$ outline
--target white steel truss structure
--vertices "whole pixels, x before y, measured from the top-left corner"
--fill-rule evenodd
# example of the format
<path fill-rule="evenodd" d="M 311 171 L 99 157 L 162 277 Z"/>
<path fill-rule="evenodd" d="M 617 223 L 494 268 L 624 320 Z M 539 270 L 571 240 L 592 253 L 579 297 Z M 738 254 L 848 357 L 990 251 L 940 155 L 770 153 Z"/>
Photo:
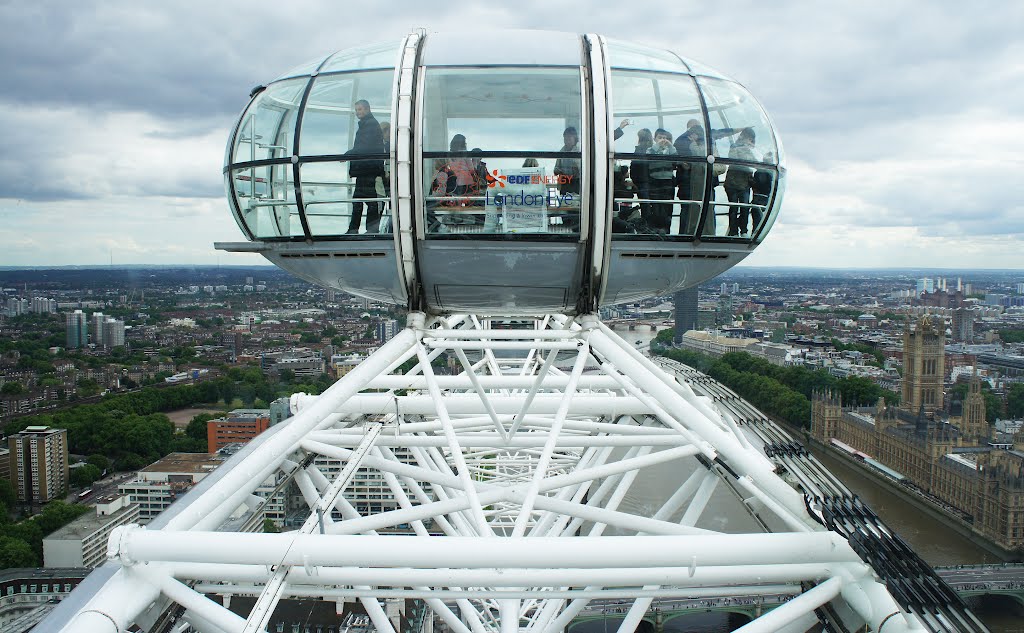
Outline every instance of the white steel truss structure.
<path fill-rule="evenodd" d="M 294 416 L 256 440 L 152 527 L 120 527 L 110 539 L 107 577 L 62 624 L 64 632 L 122 632 L 134 623 L 147 630 L 167 615 L 169 606 L 197 630 L 230 633 L 263 631 L 278 601 L 289 596 L 358 601 L 379 632 L 396 632 L 386 606 L 396 599 L 421 599 L 450 630 L 460 633 L 562 631 L 589 606 L 603 600 L 630 601 L 619 631 L 631 633 L 659 599 L 790 594 L 793 598 L 743 627 L 746 632 L 805 631 L 819 621 L 816 609 L 827 608 L 850 626 L 891 633 L 924 629 L 920 619 L 901 608 L 845 539 L 812 519 L 804 496 L 785 481 L 729 413 L 665 372 L 591 315 L 575 318 L 558 315 L 516 322 L 466 315 L 432 318 L 414 312 L 407 328 L 319 396 L 293 395 Z M 308 508 L 308 519 L 296 530 L 273 534 L 218 531 L 240 508 L 259 509 L 256 487 L 282 471 L 292 478 Z M 624 502 L 632 487 L 650 473 L 681 472 L 678 488 L 652 506 L 630 508 Z M 350 484 L 358 471 L 380 478 L 394 504 L 376 513 L 363 512 Z M 751 527 L 737 533 L 710 514 L 709 502 L 717 493 L 749 513 Z M 223 606 L 222 596 L 255 596 L 250 614 L 239 616 Z M 444 357 L 456 369 L 440 376 L 434 366 Z M 326 458 L 345 465 L 333 473 L 317 466 Z"/>

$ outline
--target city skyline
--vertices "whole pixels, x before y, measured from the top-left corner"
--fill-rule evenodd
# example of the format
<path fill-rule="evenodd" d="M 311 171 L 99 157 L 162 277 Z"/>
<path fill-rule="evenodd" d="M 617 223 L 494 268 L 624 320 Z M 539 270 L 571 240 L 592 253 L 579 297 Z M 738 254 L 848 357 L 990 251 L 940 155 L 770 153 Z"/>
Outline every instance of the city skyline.
<path fill-rule="evenodd" d="M 1002 195 L 1002 174 L 1020 172 L 1016 143 L 1024 131 L 1024 50 L 1014 28 L 1024 20 L 1024 7 L 991 3 L 969 12 L 950 2 L 926 5 L 872 3 L 825 9 L 800 3 L 772 7 L 745 2 L 708 16 L 699 9 L 634 3 L 629 10 L 566 4 L 573 19 L 551 20 L 548 5 L 528 2 L 509 8 L 498 6 L 418 9 L 410 3 L 360 7 L 360 15 L 342 13 L 326 2 L 308 2 L 298 7 L 192 4 L 144 7 L 126 3 L 83 4 L 73 7 L 6 5 L 0 12 L 12 33 L 2 44 L 6 91 L 0 103 L 9 123 L 0 208 L 7 230 L 0 239 L 5 266 L 122 265 L 259 265 L 258 256 L 218 254 L 211 243 L 243 239 L 224 201 L 220 176 L 224 144 L 252 86 L 268 82 L 290 68 L 338 49 L 400 38 L 414 27 L 472 33 L 485 29 L 535 28 L 597 33 L 667 48 L 709 64 L 746 85 L 773 116 L 788 151 L 789 187 L 782 214 L 766 241 L 743 265 L 856 269 L 1024 269 L 1024 211 L 1019 201 Z"/>

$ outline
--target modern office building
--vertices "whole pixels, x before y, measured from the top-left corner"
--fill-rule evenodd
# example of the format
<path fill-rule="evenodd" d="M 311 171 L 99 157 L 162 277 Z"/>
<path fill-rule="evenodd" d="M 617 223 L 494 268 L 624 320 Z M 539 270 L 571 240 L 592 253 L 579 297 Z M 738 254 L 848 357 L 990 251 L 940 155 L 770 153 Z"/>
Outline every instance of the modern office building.
<path fill-rule="evenodd" d="M 57 304 L 56 300 L 39 297 L 33 297 L 31 301 L 31 312 L 37 314 L 51 314 L 57 312 Z"/>
<path fill-rule="evenodd" d="M 66 494 L 69 477 L 67 431 L 63 429 L 54 429 L 44 426 L 29 426 L 25 430 L 8 437 L 8 446 L 10 453 L 10 479 L 16 490 L 17 498 L 20 503 L 34 504 L 43 504 Z"/>
<path fill-rule="evenodd" d="M 94 512 L 80 517 L 44 538 L 43 543 L 44 568 L 82 567 L 92 569 L 102 564 L 106 559 L 106 549 L 110 534 L 116 527 L 139 522 L 139 506 L 124 495 L 111 495 L 98 500 Z"/>
<path fill-rule="evenodd" d="M 375 328 L 376 340 L 381 343 L 385 343 L 395 336 L 396 333 L 401 330 L 401 325 L 397 320 L 391 319 L 385 319 L 377 323 Z"/>
<path fill-rule="evenodd" d="M 95 312 L 90 316 L 89 331 L 90 342 L 99 347 L 103 345 L 104 339 L 104 324 L 107 316 L 100 312 Z"/>
<path fill-rule="evenodd" d="M 974 338 L 974 312 L 964 307 L 960 307 L 953 310 L 951 331 L 953 340 L 957 342 L 972 343 Z"/>
<path fill-rule="evenodd" d="M 66 345 L 68 349 L 82 348 L 88 346 L 88 332 L 86 316 L 81 310 L 76 310 L 66 315 Z"/>
<path fill-rule="evenodd" d="M 675 316 L 674 341 L 677 345 L 680 343 L 684 334 L 689 331 L 698 329 L 698 299 L 699 295 L 697 286 L 688 288 L 674 293 Z"/>
<path fill-rule="evenodd" d="M 115 347 L 124 346 L 125 342 L 125 322 L 111 318 L 107 318 L 102 325 L 102 344 L 105 349 L 112 349 Z"/>
<path fill-rule="evenodd" d="M 24 299 L 14 297 L 7 300 L 6 311 L 7 316 L 12 317 L 23 315 L 28 311 L 29 303 Z"/>

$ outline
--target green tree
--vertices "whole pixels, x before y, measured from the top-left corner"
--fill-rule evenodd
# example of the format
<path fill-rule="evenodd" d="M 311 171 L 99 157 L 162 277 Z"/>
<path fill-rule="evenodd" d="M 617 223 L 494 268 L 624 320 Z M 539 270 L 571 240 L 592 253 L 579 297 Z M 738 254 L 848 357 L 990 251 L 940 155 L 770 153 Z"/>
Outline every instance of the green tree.
<path fill-rule="evenodd" d="M 91 485 L 92 483 L 101 478 L 102 472 L 99 468 L 92 464 L 87 464 L 71 469 L 70 478 L 70 482 L 72 486 L 80 488 L 85 488 Z"/>
<path fill-rule="evenodd" d="M 270 518 L 265 518 L 263 524 L 263 533 L 278 533 L 279 530 L 276 524 Z"/>
<path fill-rule="evenodd" d="M 137 470 L 145 466 L 148 462 L 139 455 L 132 452 L 127 452 L 119 460 L 118 464 L 120 470 L 128 471 L 129 470 Z"/>
<path fill-rule="evenodd" d="M 14 506 L 17 500 L 16 496 L 16 492 L 10 481 L 5 478 L 0 478 L 0 502 L 2 502 L 9 508 Z"/>
<path fill-rule="evenodd" d="M 92 454 L 87 458 L 87 462 L 97 467 L 101 471 L 105 471 L 110 468 L 110 460 L 105 456 L 101 454 Z"/>
<path fill-rule="evenodd" d="M 10 382 L 5 382 L 0 389 L 0 394 L 7 396 L 16 395 L 20 395 L 26 391 L 24 387 L 20 382 L 14 381 Z"/>
<path fill-rule="evenodd" d="M 38 525 L 44 536 L 49 534 L 59 529 L 76 518 L 91 511 L 90 507 L 70 504 L 63 501 L 57 500 L 48 503 L 43 509 L 41 513 L 32 519 Z"/>
<path fill-rule="evenodd" d="M 39 561 L 29 544 L 22 540 L 8 536 L 0 536 L 0 569 L 15 568 L 33 568 L 39 566 Z"/>
<path fill-rule="evenodd" d="M 78 382 L 78 395 L 82 397 L 90 397 L 100 393 L 100 385 L 95 379 L 89 378 L 84 378 Z"/>
<path fill-rule="evenodd" d="M 28 544 L 35 556 L 37 561 L 41 561 L 43 556 L 42 549 L 42 541 L 44 534 L 38 522 L 34 518 L 3 526 L 0 535 L 10 537 Z"/>
<path fill-rule="evenodd" d="M 997 332 L 1002 340 L 1007 343 L 1024 343 L 1024 329 L 1004 329 Z"/>
<path fill-rule="evenodd" d="M 1010 386 L 1006 395 L 1006 402 L 1007 416 L 1013 419 L 1017 419 L 1024 418 L 1024 384 L 1017 383 Z"/>
<path fill-rule="evenodd" d="M 193 439 L 206 441 L 207 436 L 208 422 L 214 419 L 213 415 L 206 413 L 202 413 L 193 417 L 185 428 L 185 434 Z"/>

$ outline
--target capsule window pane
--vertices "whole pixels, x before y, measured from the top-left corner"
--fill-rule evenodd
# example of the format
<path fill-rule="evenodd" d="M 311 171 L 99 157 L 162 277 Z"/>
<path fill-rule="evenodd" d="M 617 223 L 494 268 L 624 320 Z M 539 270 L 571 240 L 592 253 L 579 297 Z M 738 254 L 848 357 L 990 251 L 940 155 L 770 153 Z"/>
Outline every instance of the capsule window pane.
<path fill-rule="evenodd" d="M 629 239 L 631 235 L 658 236 L 693 236 L 699 221 L 706 178 L 706 163 L 702 160 L 691 161 L 648 158 L 616 159 L 613 164 L 613 185 L 612 230 L 614 239 Z"/>
<path fill-rule="evenodd" d="M 624 68 L 644 70 L 653 70 L 685 73 L 689 71 L 679 57 L 669 51 L 606 38 L 606 46 L 608 54 L 609 63 L 612 68 Z"/>
<path fill-rule="evenodd" d="M 707 236 L 748 239 L 767 218 L 766 207 L 774 185 L 775 169 L 766 167 L 758 169 L 748 165 L 730 164 L 723 162 L 717 162 L 712 166 L 714 187 L 710 207 L 713 218 L 709 218 L 705 225 L 703 235 Z"/>
<path fill-rule="evenodd" d="M 690 67 L 691 72 L 696 75 L 702 75 L 720 79 L 726 79 L 726 77 L 714 69 L 702 63 L 686 57 L 682 57 L 683 62 Z"/>
<path fill-rule="evenodd" d="M 751 180 L 751 195 L 750 218 L 749 226 L 751 235 L 755 235 L 763 226 L 769 222 L 772 210 L 768 206 L 776 185 L 776 172 L 772 169 L 762 168 L 755 171 Z M 776 204 L 775 209 L 780 205 Z"/>
<path fill-rule="evenodd" d="M 232 175 L 229 173 L 224 173 L 224 180 L 225 192 L 228 198 L 229 204 L 231 208 L 233 217 L 240 226 L 244 233 L 245 230 L 242 223 L 241 213 L 238 204 L 238 198 L 231 195 L 231 184 Z"/>
<path fill-rule="evenodd" d="M 743 153 L 749 152 L 749 156 L 740 159 L 777 164 L 777 150 L 772 129 L 766 114 L 752 96 L 740 85 L 732 82 L 703 78 L 697 80 L 706 100 L 712 131 L 711 135 L 715 156 L 729 157 L 733 148 L 737 143 L 741 131 L 746 128 L 751 130 L 753 137 L 749 142 L 749 147 Z"/>
<path fill-rule="evenodd" d="M 614 126 L 620 126 L 624 119 L 627 123 L 621 136 L 614 140 L 614 152 L 619 153 L 645 153 L 653 141 L 654 134 L 660 129 L 667 130 L 678 153 L 683 155 L 702 156 L 707 155 L 702 126 L 703 118 L 699 97 L 693 79 L 688 76 L 671 75 L 630 71 L 613 70 L 611 75 L 612 83 L 612 121 Z M 697 132 L 687 135 L 687 130 L 697 125 Z"/>
<path fill-rule="evenodd" d="M 580 152 L 582 102 L 579 70 L 575 68 L 544 69 L 490 68 L 467 69 L 459 68 L 429 68 L 426 73 L 423 103 L 423 146 L 425 151 L 466 151 L 476 147 L 484 151 L 553 151 Z M 578 132 L 574 146 L 566 146 L 564 133 L 570 126 Z"/>
<path fill-rule="evenodd" d="M 232 170 L 237 203 L 243 220 L 253 234 L 258 238 L 275 238 L 300 236 L 304 235 L 295 202 L 292 180 L 292 164 L 280 164 Z"/>
<path fill-rule="evenodd" d="M 347 49 L 334 54 L 320 69 L 320 73 L 377 68 L 395 68 L 402 42 L 384 42 L 357 48 Z"/>
<path fill-rule="evenodd" d="M 276 81 L 287 78 L 309 75 L 315 71 L 325 59 L 322 55 L 314 59 L 303 63 L 295 67 L 284 73 L 275 80 Z"/>
<path fill-rule="evenodd" d="M 302 193 L 306 219 L 313 237 L 326 237 L 344 235 L 378 235 L 388 233 L 390 225 L 390 193 L 389 170 L 385 170 L 373 177 L 356 177 L 348 171 L 352 163 L 331 161 L 302 164 L 301 169 Z"/>
<path fill-rule="evenodd" d="M 424 190 L 425 230 L 429 235 L 468 236 L 483 234 L 556 234 L 570 236 L 578 235 L 580 228 L 580 209 L 579 160 L 574 158 L 489 157 L 482 154 L 468 157 L 458 155 L 426 159 L 424 165 Z"/>
<path fill-rule="evenodd" d="M 243 116 L 237 135 L 233 163 L 286 157 L 292 154 L 296 116 L 299 103 L 307 82 L 306 77 L 272 84 L 257 97 Z"/>
<path fill-rule="evenodd" d="M 385 155 L 390 121 L 393 71 L 353 73 L 317 77 L 310 92 L 303 115 L 300 133 L 300 156 L 324 155 L 336 155 L 350 153 Z M 359 119 L 358 114 L 363 108 L 357 108 L 355 103 L 364 101 L 368 111 L 367 118 Z M 377 129 L 370 129 L 375 121 Z"/>
<path fill-rule="evenodd" d="M 785 171 L 777 173 L 773 173 L 774 180 L 773 187 L 774 187 L 773 194 L 770 198 L 771 205 L 763 221 L 764 225 L 760 229 L 760 233 L 756 236 L 759 243 L 763 240 L 771 229 L 777 217 L 781 207 L 786 187 Z"/>

